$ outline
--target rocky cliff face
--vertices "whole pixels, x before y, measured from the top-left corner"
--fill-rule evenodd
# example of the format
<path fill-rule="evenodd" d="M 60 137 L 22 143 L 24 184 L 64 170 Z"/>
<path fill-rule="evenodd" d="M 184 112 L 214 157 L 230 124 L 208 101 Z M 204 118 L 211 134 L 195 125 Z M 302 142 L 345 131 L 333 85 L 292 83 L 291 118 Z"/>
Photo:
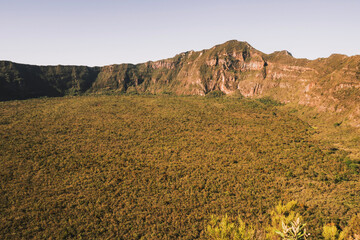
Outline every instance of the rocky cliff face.
<path fill-rule="evenodd" d="M 163 60 L 135 65 L 129 64 L 124 64 L 93 68 L 82 66 L 35 66 L 18 64 L 10 62 L 0 62 L 0 100 L 19 99 L 42 96 L 61 96 L 86 92 L 111 91 L 117 91 L 124 92 L 131 91 L 155 93 L 168 93 L 192 95 L 204 95 L 213 90 L 220 90 L 227 94 L 238 92 L 247 97 L 271 96 L 276 99 L 286 103 L 291 102 L 312 106 L 322 111 L 346 112 L 356 125 L 360 126 L 360 56 L 349 57 L 342 55 L 333 55 L 328 58 L 319 59 L 311 61 L 306 59 L 295 59 L 288 51 L 281 51 L 270 54 L 265 54 L 255 49 L 247 43 L 233 40 L 206 50 L 196 52 L 192 51 L 179 54 L 172 58 Z"/>

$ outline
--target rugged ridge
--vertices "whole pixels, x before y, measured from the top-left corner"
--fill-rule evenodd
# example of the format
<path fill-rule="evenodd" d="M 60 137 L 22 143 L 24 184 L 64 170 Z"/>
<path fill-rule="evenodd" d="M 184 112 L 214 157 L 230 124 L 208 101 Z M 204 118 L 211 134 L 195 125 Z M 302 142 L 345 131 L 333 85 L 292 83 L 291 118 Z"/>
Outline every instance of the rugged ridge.
<path fill-rule="evenodd" d="M 181 95 L 204 95 L 214 90 L 220 90 L 227 94 L 240 93 L 247 97 L 255 97 L 270 96 L 285 103 L 292 102 L 312 106 L 321 111 L 332 111 L 344 114 L 355 126 L 360 126 L 360 62 L 360 56 L 348 57 L 344 55 L 335 54 L 327 58 L 321 58 L 314 60 L 296 59 L 286 50 L 267 54 L 260 52 L 247 43 L 234 40 L 200 51 L 190 51 L 176 55 L 175 57 L 154 62 L 148 62 L 136 65 L 130 64 L 113 65 L 101 67 L 71 66 L 38 66 L 19 64 L 6 61 L 0 61 L 0 100 L 21 99 L 43 96 L 60 96 L 90 92 L 114 91 L 128 92 L 171 93 Z"/>

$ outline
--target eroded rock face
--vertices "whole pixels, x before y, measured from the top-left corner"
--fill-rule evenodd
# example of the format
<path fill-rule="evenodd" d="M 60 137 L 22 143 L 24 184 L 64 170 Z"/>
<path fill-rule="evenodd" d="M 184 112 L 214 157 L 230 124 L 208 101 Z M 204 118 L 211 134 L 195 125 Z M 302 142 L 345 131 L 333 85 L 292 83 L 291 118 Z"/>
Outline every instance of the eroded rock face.
<path fill-rule="evenodd" d="M 150 63 L 151 68 L 155 69 L 159 69 L 163 68 L 168 69 L 173 69 L 174 67 L 174 63 L 170 61 L 163 60 L 159 60 L 161 61 L 151 62 Z"/>
<path fill-rule="evenodd" d="M 197 52 L 191 51 L 179 54 L 173 58 L 136 65 L 124 64 L 92 68 L 81 66 L 35 66 L 19 64 L 4 61 L 0 62 L 0 100 L 19 99 L 42 96 L 60 96 L 71 94 L 109 90 L 125 92 L 130 89 L 134 91 L 155 93 L 170 92 L 177 94 L 202 95 L 214 90 L 221 90 L 228 95 L 236 91 L 247 97 L 271 96 L 283 102 L 294 102 L 315 107 L 322 111 L 351 112 L 348 116 L 355 120 L 360 118 L 359 108 L 360 84 L 360 56 L 349 57 L 337 54 L 332 55 L 328 58 L 318 59 L 312 61 L 305 59 L 295 59 L 287 50 L 266 54 L 255 49 L 246 42 L 230 41 L 210 49 Z"/>

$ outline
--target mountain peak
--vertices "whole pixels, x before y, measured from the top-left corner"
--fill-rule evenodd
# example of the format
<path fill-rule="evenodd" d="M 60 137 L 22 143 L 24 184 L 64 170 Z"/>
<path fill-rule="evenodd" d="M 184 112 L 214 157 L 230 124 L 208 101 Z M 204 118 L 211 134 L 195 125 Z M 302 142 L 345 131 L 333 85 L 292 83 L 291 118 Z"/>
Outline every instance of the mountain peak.
<path fill-rule="evenodd" d="M 230 40 L 222 44 L 214 46 L 217 47 L 219 46 L 223 47 L 246 48 L 254 49 L 253 48 L 248 42 L 244 41 L 232 40 Z"/>
<path fill-rule="evenodd" d="M 285 50 L 280 50 L 282 51 L 275 51 L 273 54 L 280 56 L 289 56 L 293 57 L 293 56 L 289 51 Z"/>

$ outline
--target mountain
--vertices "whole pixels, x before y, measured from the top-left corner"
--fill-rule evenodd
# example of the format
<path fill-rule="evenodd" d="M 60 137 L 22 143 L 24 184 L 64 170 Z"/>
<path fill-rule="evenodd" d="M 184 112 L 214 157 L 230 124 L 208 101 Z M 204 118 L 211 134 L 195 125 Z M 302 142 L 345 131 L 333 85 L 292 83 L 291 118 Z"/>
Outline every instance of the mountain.
<path fill-rule="evenodd" d="M 319 111 L 330 111 L 340 114 L 354 126 L 360 126 L 360 56 L 348 56 L 335 54 L 327 58 L 321 58 L 314 60 L 294 58 L 287 50 L 266 54 L 257 50 L 247 43 L 232 40 L 203 51 L 190 51 L 179 54 L 172 58 L 134 65 L 130 64 L 111 65 L 102 67 L 70 66 L 39 66 L 19 64 L 6 61 L 0 61 L 0 100 L 21 99 L 44 96 L 58 96 L 109 91 L 127 92 L 170 93 L 178 95 L 204 95 L 215 90 L 219 90 L 227 94 L 240 94 L 246 97 L 259 97 L 268 96 L 285 103 L 292 103 L 306 105 L 315 108 Z"/>

